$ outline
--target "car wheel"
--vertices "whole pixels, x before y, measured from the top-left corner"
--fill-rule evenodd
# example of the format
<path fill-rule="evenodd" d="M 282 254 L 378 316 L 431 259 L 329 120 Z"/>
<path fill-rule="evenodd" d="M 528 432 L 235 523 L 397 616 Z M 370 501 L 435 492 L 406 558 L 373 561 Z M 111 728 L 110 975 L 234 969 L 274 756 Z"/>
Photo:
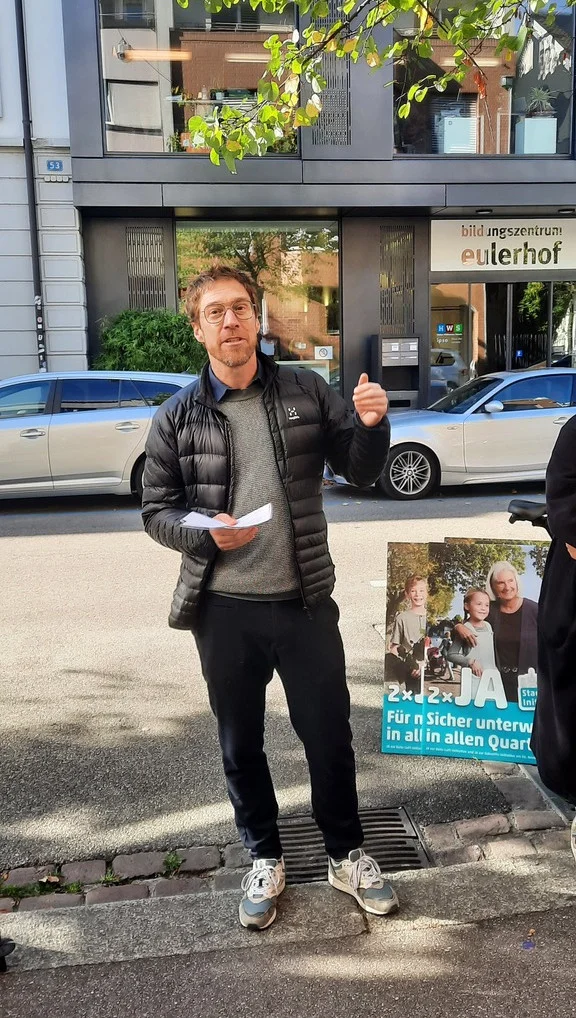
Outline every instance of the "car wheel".
<path fill-rule="evenodd" d="M 424 498 L 436 487 L 438 476 L 438 466 L 435 457 L 425 448 L 414 445 L 404 444 L 392 448 L 384 471 L 380 478 L 379 485 L 388 497 L 398 500 L 406 500 Z"/>
<path fill-rule="evenodd" d="M 133 485 L 132 483 L 133 490 L 140 504 L 142 502 L 143 490 L 143 474 L 145 462 L 145 458 L 143 457 L 136 466 L 133 477 Z"/>

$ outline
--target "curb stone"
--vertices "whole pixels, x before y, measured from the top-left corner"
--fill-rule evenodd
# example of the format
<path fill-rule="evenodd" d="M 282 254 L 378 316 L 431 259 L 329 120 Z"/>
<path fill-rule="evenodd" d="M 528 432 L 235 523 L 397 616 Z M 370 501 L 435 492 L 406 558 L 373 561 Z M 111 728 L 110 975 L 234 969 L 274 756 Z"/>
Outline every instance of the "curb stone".
<path fill-rule="evenodd" d="M 109 859 L 97 859 L 42 866 L 15 868 L 0 875 L 0 913 L 11 913 L 122 901 L 233 889 L 238 889 L 251 858 L 239 842 L 221 848 L 217 845 L 195 846 L 175 850 L 183 861 L 171 877 L 165 875 L 167 855 L 173 852 L 138 852 L 131 854 L 119 854 Z M 54 879 L 44 893 L 39 885 L 48 875 Z M 23 893 L 11 895 L 2 889 L 23 889 Z M 68 892 L 65 885 L 73 885 Z"/>
<path fill-rule="evenodd" d="M 504 796 L 510 808 L 510 813 L 494 814 L 472 819 L 424 827 L 423 833 L 437 866 L 447 866 L 467 862 L 477 862 L 484 858 L 508 861 L 549 851 L 564 851 L 569 848 L 568 821 L 552 808 L 533 781 L 514 764 L 501 764 L 485 761 L 482 766 Z"/>
<path fill-rule="evenodd" d="M 0 876 L 0 913 L 10 913 L 111 902 L 215 891 L 238 890 L 251 858 L 240 842 L 221 847 L 214 845 L 185 847 L 174 851 L 183 859 L 177 870 L 169 877 L 165 876 L 166 852 L 140 852 L 116 855 L 110 858 L 15 868 Z M 484 859 L 509 861 L 569 850 L 570 839 L 567 821 L 544 797 L 532 780 L 515 764 L 504 764 L 487 761 L 481 765 L 506 799 L 509 811 L 477 818 L 425 826 L 423 835 L 435 864 L 440 867 L 479 862 Z M 50 893 L 37 893 L 33 896 L 1 893 L 5 887 L 23 888 L 28 884 L 37 884 L 53 873 L 61 881 L 49 883 Z M 76 885 L 66 892 L 65 884 Z M 105 879 L 107 872 L 112 878 L 109 883 Z"/>

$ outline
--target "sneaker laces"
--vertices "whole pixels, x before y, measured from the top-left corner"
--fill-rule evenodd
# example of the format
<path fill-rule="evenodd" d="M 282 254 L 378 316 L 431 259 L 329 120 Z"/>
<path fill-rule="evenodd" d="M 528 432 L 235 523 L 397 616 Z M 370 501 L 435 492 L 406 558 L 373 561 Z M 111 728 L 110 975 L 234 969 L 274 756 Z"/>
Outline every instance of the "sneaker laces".
<path fill-rule="evenodd" d="M 280 879 L 276 871 L 276 867 L 266 862 L 257 859 L 254 864 L 254 868 L 243 877 L 241 884 L 241 888 L 246 894 L 249 899 L 253 901 L 258 901 L 277 896 L 280 892 Z"/>
<path fill-rule="evenodd" d="M 382 876 L 380 868 L 375 859 L 363 853 L 358 859 L 350 863 L 351 866 L 349 880 L 352 887 L 356 890 L 360 887 L 367 888 L 378 885 L 382 886 Z"/>

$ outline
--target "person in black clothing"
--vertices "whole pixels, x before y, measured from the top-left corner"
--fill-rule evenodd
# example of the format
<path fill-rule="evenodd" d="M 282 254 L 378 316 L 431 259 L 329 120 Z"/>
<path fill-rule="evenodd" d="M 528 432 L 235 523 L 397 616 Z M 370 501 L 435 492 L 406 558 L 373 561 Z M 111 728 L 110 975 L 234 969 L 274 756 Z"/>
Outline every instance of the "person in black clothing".
<path fill-rule="evenodd" d="M 546 501 L 552 540 L 546 563 L 539 602 L 538 651 L 538 691 L 531 745 L 542 781 L 548 788 L 576 807 L 576 454 L 576 417 L 572 417 L 561 429 L 550 460 L 546 477 Z M 576 859 L 576 818 L 572 824 L 571 841 L 573 853 Z"/>
<path fill-rule="evenodd" d="M 332 885 L 354 897 L 364 910 L 383 916 L 399 907 L 394 890 L 383 880 L 376 862 L 363 851 L 350 723 L 350 703 L 337 605 L 331 598 L 335 573 L 328 549 L 322 499 L 324 461 L 354 484 L 372 484 L 383 470 L 389 446 L 386 393 L 363 373 L 353 394 L 355 414 L 317 373 L 276 364 L 257 350 L 257 296 L 250 278 L 235 269 L 216 266 L 190 282 L 186 306 L 196 337 L 207 349 L 209 361 L 198 381 L 169 399 L 154 416 L 146 449 L 143 502 L 144 529 L 158 542 L 182 553 L 182 567 L 168 624 L 193 632 L 218 729 L 226 779 L 238 830 L 254 861 L 244 880 L 239 920 L 247 928 L 264 929 L 275 920 L 277 895 L 284 889 L 285 871 L 277 824 L 278 807 L 263 746 L 266 687 L 276 669 L 285 689 L 292 724 L 304 746 L 311 776 L 313 810 L 329 855 L 328 878 Z M 190 530 L 180 523 L 191 508 L 229 524 L 230 530 Z M 260 527 L 235 528 L 238 517 L 266 503 L 272 503 L 273 518 Z"/>
<path fill-rule="evenodd" d="M 11 939 L 0 937 L 0 973 L 3 973 L 7 971 L 7 967 L 5 959 L 15 950 L 15 944 Z"/>

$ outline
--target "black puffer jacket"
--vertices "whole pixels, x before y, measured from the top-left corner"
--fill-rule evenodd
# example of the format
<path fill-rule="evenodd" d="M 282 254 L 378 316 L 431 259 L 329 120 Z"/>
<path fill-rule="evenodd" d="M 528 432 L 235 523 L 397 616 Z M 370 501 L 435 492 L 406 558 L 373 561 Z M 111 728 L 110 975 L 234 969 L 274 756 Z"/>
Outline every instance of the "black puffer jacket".
<path fill-rule="evenodd" d="M 322 479 L 325 459 L 336 473 L 344 475 L 351 483 L 363 486 L 373 483 L 383 470 L 389 446 L 390 430 L 387 418 L 375 428 L 365 428 L 341 398 L 316 372 L 277 366 L 270 358 L 258 355 L 263 365 L 264 396 L 280 474 L 285 488 L 294 531 L 295 553 L 304 602 L 310 606 L 331 594 L 334 584 L 334 570 L 327 544 L 327 527 L 322 505 Z M 235 471 L 229 426 L 213 397 L 206 367 L 199 380 L 171 397 L 155 414 L 147 442 L 142 515 L 146 532 L 161 544 L 182 553 L 182 565 L 168 624 L 176 629 L 193 629 L 200 594 L 209 576 L 218 549 L 208 532 L 181 527 L 180 519 L 192 509 L 211 516 L 230 511 L 235 481 Z"/>

